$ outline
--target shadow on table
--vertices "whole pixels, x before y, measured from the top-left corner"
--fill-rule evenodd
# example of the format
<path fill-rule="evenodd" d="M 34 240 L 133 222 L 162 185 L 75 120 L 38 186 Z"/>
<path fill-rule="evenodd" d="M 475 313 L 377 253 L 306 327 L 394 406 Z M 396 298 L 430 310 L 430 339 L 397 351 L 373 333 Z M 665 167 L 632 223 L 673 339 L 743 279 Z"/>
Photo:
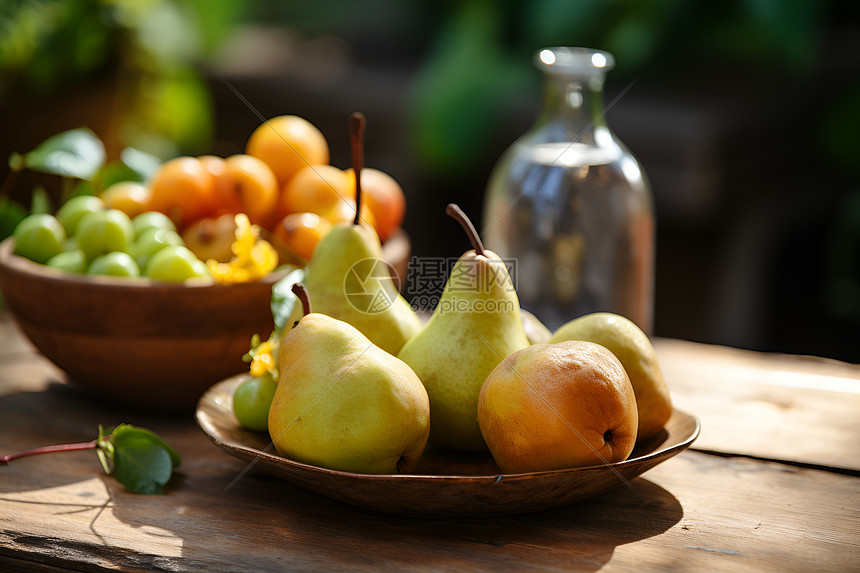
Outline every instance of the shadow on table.
<path fill-rule="evenodd" d="M 140 496 L 119 495 L 114 498 L 113 516 L 133 527 L 156 525 L 182 537 L 181 560 L 226 569 L 249 566 L 259 571 L 310 568 L 372 568 L 381 564 L 395 571 L 417 566 L 428 569 L 486 570 L 491 571 L 547 567 L 594 572 L 611 560 L 616 547 L 658 535 L 676 525 L 684 515 L 679 501 L 661 486 L 641 477 L 585 502 L 554 510 L 519 515 L 487 518 L 427 519 L 385 515 L 357 508 L 311 493 L 269 476 L 245 476 L 226 492 L 226 482 L 199 478 L 192 466 L 175 486 L 187 499 L 190 492 L 195 498 L 187 513 L 148 523 Z M 228 462 L 239 474 L 243 465 Z M 154 503 L 171 503 L 168 495 Z"/>

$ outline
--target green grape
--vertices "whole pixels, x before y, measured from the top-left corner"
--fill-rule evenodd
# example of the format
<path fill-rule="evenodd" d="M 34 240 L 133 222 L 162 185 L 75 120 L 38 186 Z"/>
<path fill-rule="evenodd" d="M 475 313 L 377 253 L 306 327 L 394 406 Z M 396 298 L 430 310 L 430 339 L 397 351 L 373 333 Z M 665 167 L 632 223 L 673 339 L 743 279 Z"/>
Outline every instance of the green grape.
<path fill-rule="evenodd" d="M 148 211 L 135 216 L 132 221 L 135 237 L 140 238 L 145 230 L 153 228 L 158 229 L 162 229 L 172 231 L 177 231 L 176 227 L 172 220 L 161 212 L 153 211 Z"/>
<path fill-rule="evenodd" d="M 67 251 L 74 251 L 79 250 L 79 244 L 77 238 L 78 237 L 70 236 L 63 241 L 62 246 L 62 251 L 66 252 Z"/>
<path fill-rule="evenodd" d="M 278 383 L 267 373 L 259 377 L 252 378 L 242 383 L 235 391 L 233 397 L 233 412 L 241 424 L 247 428 L 257 431 L 265 431 L 268 427 L 268 414 Z"/>
<path fill-rule="evenodd" d="M 146 265 L 145 275 L 155 280 L 170 282 L 181 282 L 191 278 L 210 276 L 207 267 L 185 246 L 169 245 L 162 248 L 152 255 Z"/>
<path fill-rule="evenodd" d="M 94 275 L 104 275 L 135 278 L 140 276 L 139 268 L 133 258 L 127 253 L 114 251 L 97 257 L 90 263 L 87 269 L 87 274 Z"/>
<path fill-rule="evenodd" d="M 114 209 L 109 209 L 87 214 L 82 217 L 78 225 L 76 236 L 78 240 L 79 247 L 91 261 L 100 255 L 115 251 L 126 252 L 134 237 L 133 227 L 130 219 L 124 212 Z"/>
<path fill-rule="evenodd" d="M 104 210 L 106 207 L 104 202 L 101 198 L 90 195 L 80 195 L 68 199 L 60 208 L 57 213 L 57 218 L 64 228 L 68 236 L 75 235 L 79 223 L 84 215 L 95 212 Z"/>
<path fill-rule="evenodd" d="M 145 269 L 147 263 L 154 253 L 167 246 L 183 246 L 184 242 L 180 235 L 174 231 L 153 227 L 143 229 L 143 231 L 129 248 L 129 252 L 134 258 L 140 268 Z"/>
<path fill-rule="evenodd" d="M 202 260 L 198 259 L 192 262 L 192 266 L 195 272 L 197 277 L 211 277 L 212 274 L 208 266 Z"/>
<path fill-rule="evenodd" d="M 48 259 L 46 265 L 57 269 L 72 273 L 83 274 L 86 270 L 86 258 L 82 250 L 76 249 L 61 252 Z"/>
<path fill-rule="evenodd" d="M 62 245 L 66 238 L 66 234 L 63 226 L 54 216 L 47 214 L 34 214 L 26 217 L 17 225 L 13 233 L 15 244 L 14 253 L 20 256 L 25 257 L 39 263 L 44 263 L 53 256 L 62 251 Z"/>

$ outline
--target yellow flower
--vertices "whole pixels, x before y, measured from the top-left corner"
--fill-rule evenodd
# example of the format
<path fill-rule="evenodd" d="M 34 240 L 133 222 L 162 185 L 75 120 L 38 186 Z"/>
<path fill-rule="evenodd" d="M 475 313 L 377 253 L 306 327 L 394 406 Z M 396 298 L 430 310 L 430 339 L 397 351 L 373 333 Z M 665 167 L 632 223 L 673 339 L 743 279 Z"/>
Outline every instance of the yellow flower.
<path fill-rule="evenodd" d="M 246 214 L 239 213 L 235 217 L 236 228 L 235 239 L 231 247 L 233 256 L 229 262 L 223 263 L 210 259 L 207 264 L 216 282 L 229 283 L 248 282 L 260 279 L 275 269 L 278 263 L 278 257 L 277 252 L 271 244 L 260 238 L 260 230 L 259 226 L 251 224 Z"/>
<path fill-rule="evenodd" d="M 253 351 L 253 356 L 250 366 L 250 374 L 256 377 L 264 375 L 268 370 L 272 375 L 273 379 L 278 380 L 278 370 L 275 358 L 275 354 L 279 345 L 271 339 L 258 345 Z"/>

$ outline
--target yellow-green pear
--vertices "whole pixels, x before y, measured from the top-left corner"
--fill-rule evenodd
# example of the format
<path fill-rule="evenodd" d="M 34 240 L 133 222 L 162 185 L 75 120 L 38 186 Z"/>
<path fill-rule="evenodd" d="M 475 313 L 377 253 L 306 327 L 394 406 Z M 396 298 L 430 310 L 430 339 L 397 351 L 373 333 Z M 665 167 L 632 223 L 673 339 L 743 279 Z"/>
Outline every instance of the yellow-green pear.
<path fill-rule="evenodd" d="M 459 208 L 452 204 L 445 211 L 464 227 L 474 248 L 463 255 L 454 266 L 438 303 L 425 327 L 405 344 L 398 356 L 414 370 L 427 389 L 431 407 L 431 443 L 447 448 L 470 451 L 482 451 L 487 449 L 477 421 L 477 404 L 482 384 L 493 369 L 508 355 L 529 345 L 523 326 L 518 298 L 504 262 L 494 253 L 484 248 L 472 224 Z"/>
<path fill-rule="evenodd" d="M 305 288 L 299 283 L 293 289 L 302 301 L 304 315 L 282 340 L 279 351 L 280 379 L 269 411 L 268 430 L 277 452 L 284 457 L 312 465 L 350 472 L 380 474 L 407 473 L 413 469 L 421 457 L 428 439 L 430 419 L 429 401 L 426 391 L 417 376 L 405 363 L 371 343 L 365 336 L 349 324 L 318 313 L 312 313 Z"/>
<path fill-rule="evenodd" d="M 659 365 L 656 353 L 647 335 L 632 321 L 620 315 L 606 312 L 586 314 L 559 327 L 550 340 L 551 343 L 571 340 L 590 341 L 604 346 L 618 358 L 626 371 L 633 387 L 636 398 L 639 419 L 638 438 L 643 439 L 652 436 L 660 431 L 672 415 L 673 409 L 670 393 Z"/>
<path fill-rule="evenodd" d="M 305 270 L 304 282 L 317 311 L 351 324 L 383 350 L 396 355 L 406 341 L 421 329 L 421 321 L 408 302 L 401 296 L 384 260 L 378 235 L 372 228 L 359 222 L 361 195 L 360 181 L 361 159 L 361 135 L 365 121 L 361 114 L 353 114 L 350 119 L 350 128 L 353 139 L 353 165 L 356 175 L 356 216 L 354 222 L 336 224 L 320 239 Z M 293 324 L 301 315 L 301 309 L 296 306 L 287 324 Z"/>
<path fill-rule="evenodd" d="M 530 344 L 546 343 L 550 340 L 552 333 L 535 315 L 525 309 L 521 309 L 521 315 L 525 332 Z"/>

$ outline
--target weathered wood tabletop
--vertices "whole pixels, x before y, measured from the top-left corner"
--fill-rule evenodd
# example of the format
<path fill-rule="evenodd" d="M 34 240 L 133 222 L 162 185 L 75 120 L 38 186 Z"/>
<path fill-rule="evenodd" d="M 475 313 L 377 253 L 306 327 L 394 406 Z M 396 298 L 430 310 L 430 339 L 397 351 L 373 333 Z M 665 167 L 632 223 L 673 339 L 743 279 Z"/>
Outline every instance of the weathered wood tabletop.
<path fill-rule="evenodd" d="M 860 571 L 860 366 L 806 357 L 767 355 L 673 340 L 657 340 L 655 344 L 677 407 L 700 416 L 703 430 L 693 447 L 622 486 L 582 503 L 549 511 L 505 517 L 456 519 L 397 517 L 359 509 L 305 491 L 273 477 L 248 472 L 231 485 L 246 465 L 215 447 L 188 414 L 159 415 L 97 402 L 64 383 L 64 376 L 25 342 L 6 314 L 0 315 L 0 454 L 43 445 L 91 440 L 100 424 L 130 423 L 153 429 L 179 451 L 184 461 L 163 496 L 133 495 L 103 473 L 94 452 L 73 452 L 22 459 L 0 468 L 0 570 L 331 571 L 337 570 L 566 571 L 622 570 L 765 571 Z"/>

